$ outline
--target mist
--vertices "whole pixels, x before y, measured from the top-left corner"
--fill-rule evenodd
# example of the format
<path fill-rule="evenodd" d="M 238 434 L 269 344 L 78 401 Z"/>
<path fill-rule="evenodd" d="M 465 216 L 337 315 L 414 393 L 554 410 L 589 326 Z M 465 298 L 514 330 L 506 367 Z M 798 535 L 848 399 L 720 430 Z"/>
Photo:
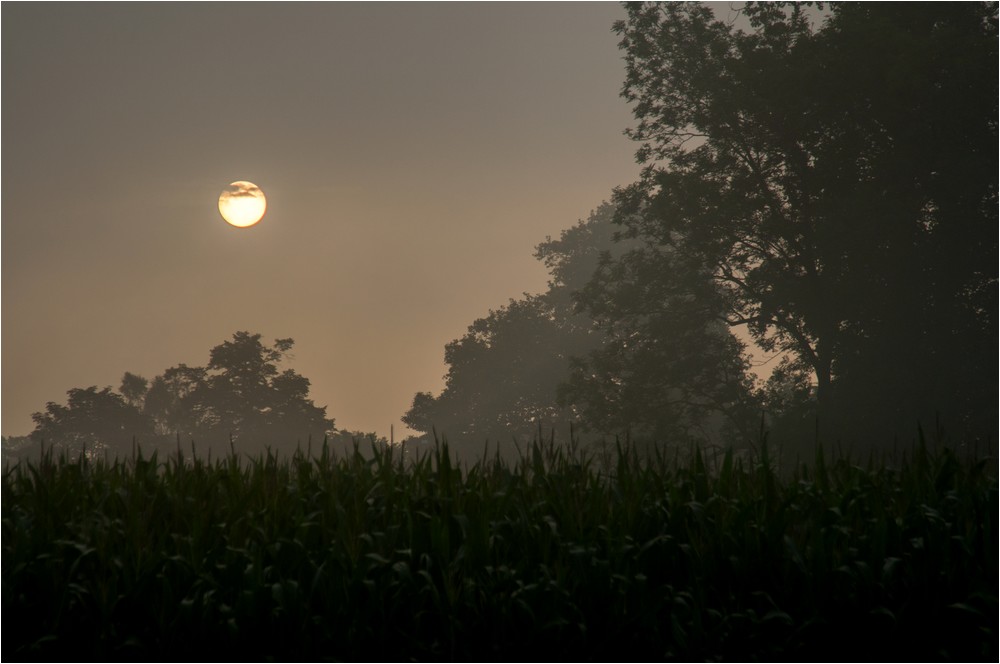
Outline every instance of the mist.
<path fill-rule="evenodd" d="M 2 387 L 5 659 L 112 659 L 643 660 L 996 658 L 998 384 L 997 5 L 837 3 L 820 10 L 786 3 L 252 4 L 13 4 L 3 5 Z"/>

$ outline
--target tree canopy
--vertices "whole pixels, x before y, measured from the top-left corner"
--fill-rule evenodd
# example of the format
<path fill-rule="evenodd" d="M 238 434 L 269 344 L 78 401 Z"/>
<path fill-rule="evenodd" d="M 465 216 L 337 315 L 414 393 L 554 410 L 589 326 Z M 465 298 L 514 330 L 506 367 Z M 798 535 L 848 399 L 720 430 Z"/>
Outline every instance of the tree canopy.
<path fill-rule="evenodd" d="M 33 414 L 36 426 L 30 437 L 46 444 L 74 451 L 86 448 L 97 451 L 106 448 L 114 453 L 131 451 L 133 442 L 153 447 L 169 445 L 181 439 L 186 446 L 193 441 L 204 451 L 228 452 L 231 444 L 239 451 L 257 452 L 265 447 L 291 450 L 313 438 L 318 445 L 333 428 L 334 420 L 326 418 L 325 407 L 316 406 L 308 396 L 310 381 L 291 369 L 278 368 L 293 346 L 293 339 L 277 339 L 270 347 L 261 342 L 261 335 L 238 331 L 233 338 L 211 349 L 206 367 L 173 366 L 151 381 L 126 371 L 118 394 L 109 387 L 70 390 L 67 406 L 49 402 L 45 412 Z"/>
<path fill-rule="evenodd" d="M 675 439 L 696 435 L 712 438 L 736 422 L 745 423 L 745 402 L 751 397 L 745 359 L 729 330 L 703 312 L 703 305 L 690 302 L 686 294 L 666 308 L 637 319 L 619 319 L 621 290 L 611 295 L 594 285 L 600 280 L 617 276 L 616 261 L 642 244 L 628 238 L 616 238 L 613 206 L 604 203 L 584 221 L 539 245 L 535 255 L 551 271 L 548 291 L 538 295 L 528 295 L 474 322 L 463 337 L 446 345 L 445 360 L 449 367 L 444 390 L 437 397 L 425 391 L 417 394 L 403 421 L 411 428 L 425 433 L 434 430 L 471 453 L 481 452 L 487 439 L 502 450 L 513 439 L 525 443 L 539 434 L 565 436 L 573 423 L 579 432 L 611 435 L 629 432 L 651 436 L 671 436 Z"/>
<path fill-rule="evenodd" d="M 549 289 L 541 295 L 526 295 L 472 323 L 463 337 L 449 343 L 445 349 L 445 360 L 449 367 L 444 390 L 436 397 L 428 392 L 418 393 L 403 420 L 408 427 L 426 434 L 434 431 L 446 437 L 453 446 L 470 453 L 481 453 L 487 440 L 496 448 L 511 449 L 511 441 L 528 442 L 542 429 L 546 436 L 554 429 L 565 431 L 571 422 L 580 420 L 578 409 L 558 399 L 558 386 L 568 378 L 571 358 L 588 353 L 601 343 L 602 334 L 588 315 L 577 313 L 572 293 L 586 281 L 612 243 L 611 207 L 605 204 L 593 212 L 588 220 L 539 245 L 536 255 L 551 271 Z"/>
<path fill-rule="evenodd" d="M 32 417 L 36 426 L 30 437 L 73 452 L 88 450 L 99 453 L 106 449 L 116 451 L 130 449 L 135 438 L 148 439 L 153 432 L 151 423 L 136 406 L 132 404 L 122 395 L 114 392 L 109 386 L 99 390 L 96 386 L 83 389 L 79 388 L 70 389 L 67 394 L 68 400 L 66 406 L 49 401 L 44 412 L 33 413 Z"/>
<path fill-rule="evenodd" d="M 628 70 L 622 96 L 632 103 L 638 124 L 627 133 L 641 144 L 636 157 L 645 165 L 640 181 L 616 191 L 617 223 L 649 246 L 622 259 L 617 276 L 598 292 L 614 292 L 633 280 L 645 285 L 621 316 L 636 316 L 655 309 L 684 289 L 693 301 L 719 304 L 719 319 L 733 326 L 744 325 L 762 349 L 789 354 L 791 366 L 812 375 L 821 424 L 828 430 L 849 412 L 856 416 L 852 423 L 880 436 L 942 412 L 955 428 L 996 432 L 997 169 L 997 5 L 981 3 L 900 5 L 877 3 L 832 3 L 823 14 L 804 4 L 745 3 L 746 31 L 700 4 L 628 4 L 626 19 L 616 24 Z M 703 276 L 708 275 L 714 293 L 705 294 Z"/>
<path fill-rule="evenodd" d="M 419 393 L 404 420 L 412 428 L 483 438 L 526 434 L 536 423 L 574 420 L 597 432 L 637 431 L 660 439 L 711 438 L 728 431 L 744 438 L 754 436 L 762 408 L 771 414 L 770 422 L 801 438 L 891 440 L 939 419 L 958 436 L 997 436 L 997 5 L 976 3 L 908 5 L 749 2 L 732 19 L 696 3 L 630 4 L 615 28 L 625 55 L 626 77 L 622 95 L 632 104 L 637 124 L 625 133 L 639 143 L 640 180 L 614 191 L 613 203 L 537 251 L 553 275 L 548 292 L 515 301 L 475 322 L 464 337 L 446 346 L 448 373 L 442 394 Z M 771 378 L 762 384 L 749 374 L 748 340 L 777 362 Z"/>

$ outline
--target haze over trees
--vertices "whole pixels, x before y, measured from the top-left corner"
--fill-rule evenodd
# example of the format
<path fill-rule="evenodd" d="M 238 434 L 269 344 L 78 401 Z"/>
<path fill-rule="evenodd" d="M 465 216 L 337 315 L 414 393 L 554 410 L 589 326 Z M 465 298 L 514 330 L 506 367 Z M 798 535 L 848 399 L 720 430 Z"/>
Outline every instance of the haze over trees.
<path fill-rule="evenodd" d="M 338 452 L 355 441 L 309 398 L 309 380 L 285 366 L 294 342 L 241 331 L 210 350 L 205 366 L 177 364 L 151 379 L 125 372 L 119 387 L 75 389 L 34 416 L 33 449 L 7 438 L 2 446 L 25 456 L 44 444 L 71 455 L 44 455 L 5 467 L 2 483 L 4 660 L 374 660 L 576 660 L 709 661 L 919 660 L 998 661 L 997 340 L 997 4 L 833 4 L 824 14 L 807 5 L 746 3 L 739 25 L 695 4 L 630 5 L 616 26 L 628 71 L 622 95 L 634 106 L 641 175 L 577 225 L 538 245 L 535 255 L 550 272 L 548 288 L 491 311 L 444 349 L 448 372 L 441 393 L 419 392 L 403 419 L 412 429 L 450 441 L 420 456 L 371 434 L 370 454 Z M 551 430 L 562 443 L 571 425 L 583 440 L 631 436 L 605 449 L 546 446 Z M 753 374 L 761 354 L 773 359 L 770 379 Z M 212 459 L 187 457 L 190 440 Z M 136 444 L 171 454 L 130 454 Z M 916 432 L 942 426 L 945 440 Z M 489 440 L 491 458 L 471 463 Z"/>
<path fill-rule="evenodd" d="M 749 3 L 743 11 L 753 30 L 747 34 L 717 20 L 708 9 L 691 5 L 627 6 L 628 18 L 615 26 L 626 54 L 627 75 L 623 95 L 633 104 L 638 123 L 629 134 L 642 144 L 637 156 L 646 167 L 639 182 L 618 191 L 619 221 L 629 232 L 689 262 L 681 274 L 710 274 L 730 325 L 745 324 L 762 349 L 788 352 L 790 368 L 811 375 L 820 425 L 828 434 L 849 435 L 839 424 L 880 436 L 898 434 L 937 413 L 954 432 L 995 435 L 997 416 L 996 346 L 997 256 L 997 4 L 923 5 L 901 9 L 882 4 L 834 4 L 819 30 L 814 28 L 804 7 Z M 661 282 L 678 278 L 654 251 L 633 271 L 663 268 Z M 636 302 L 630 312 L 654 306 L 661 300 L 654 295 Z"/>
<path fill-rule="evenodd" d="M 549 289 L 540 295 L 527 295 L 473 323 L 465 336 L 445 346 L 445 359 L 449 367 L 444 390 L 436 397 L 426 392 L 418 393 L 402 421 L 417 432 L 443 434 L 460 453 L 479 454 L 488 440 L 493 449 L 512 451 L 514 440 L 524 449 L 534 437 L 567 436 L 572 424 L 585 439 L 624 431 L 653 438 L 731 440 L 732 433 L 751 424 L 759 414 L 746 405 L 754 399 L 742 346 L 719 321 L 704 315 L 702 304 L 694 303 L 650 313 L 638 320 L 621 320 L 611 313 L 612 304 L 588 300 L 599 277 L 633 252 L 642 251 L 642 243 L 626 238 L 616 238 L 615 207 L 605 203 L 575 226 L 537 246 L 536 255 L 550 271 Z"/>
<path fill-rule="evenodd" d="M 762 417 L 775 438 L 798 446 L 816 441 L 889 445 L 940 425 L 954 440 L 996 442 L 999 398 L 997 379 L 997 4 L 961 3 L 895 6 L 879 3 L 811 5 L 744 3 L 739 24 L 696 4 L 628 4 L 625 19 L 615 24 L 626 67 L 622 95 L 632 106 L 637 123 L 625 132 L 638 143 L 639 180 L 621 187 L 584 221 L 537 246 L 536 256 L 550 270 L 549 288 L 491 311 L 445 347 L 445 388 L 438 394 L 418 392 L 402 421 L 421 434 L 442 434 L 454 445 L 477 454 L 487 441 L 502 448 L 556 431 L 564 441 L 571 425 L 587 437 L 627 435 L 661 442 L 739 444 L 756 441 Z M 35 418 L 34 440 L 74 448 L 130 450 L 133 439 L 163 444 L 179 440 L 251 450 L 320 440 L 334 432 L 332 420 L 308 398 L 309 380 L 280 364 L 293 344 L 288 338 L 264 346 L 257 335 L 240 332 L 212 350 L 206 367 L 173 366 L 151 380 L 126 372 L 119 389 L 70 389 L 66 405 L 50 403 Z M 751 370 L 751 351 L 773 359 L 771 377 L 763 382 Z"/>
<path fill-rule="evenodd" d="M 572 358 L 586 354 L 603 344 L 604 333 L 587 314 L 578 313 L 572 294 L 586 283 L 604 253 L 617 248 L 613 242 L 612 207 L 606 204 L 593 211 L 587 220 L 563 232 L 559 239 L 550 239 L 538 246 L 536 255 L 550 271 L 549 289 L 541 295 L 527 295 L 474 322 L 463 337 L 446 345 L 444 358 L 449 367 L 444 390 L 436 397 L 427 392 L 418 393 L 402 421 L 410 428 L 423 433 L 439 432 L 454 443 L 469 445 L 480 453 L 485 442 L 508 449 L 513 439 L 522 445 L 538 435 L 540 429 L 547 434 L 553 429 L 564 431 L 584 415 L 574 404 L 559 399 L 558 388 L 568 379 Z"/>
<path fill-rule="evenodd" d="M 201 452 L 229 453 L 231 444 L 239 452 L 257 452 L 266 448 L 289 451 L 315 440 L 318 447 L 325 435 L 333 433 L 334 420 L 326 417 L 326 407 L 316 406 L 308 396 L 310 381 L 292 369 L 280 369 L 294 343 L 290 338 L 276 340 L 270 347 L 261 342 L 261 335 L 238 331 L 231 339 L 211 349 L 208 365 L 194 368 L 181 364 L 169 368 L 151 381 L 126 371 L 118 393 L 109 388 L 70 389 L 66 406 L 49 401 L 44 411 L 33 414 L 36 427 L 30 437 L 37 443 L 74 453 L 85 451 L 132 454 L 134 444 L 143 445 L 146 450 L 194 443 Z"/>
<path fill-rule="evenodd" d="M 768 411 L 770 424 L 791 436 L 887 444 L 939 423 L 955 438 L 997 439 L 997 4 L 920 4 L 901 8 L 880 3 L 834 4 L 821 16 L 807 6 L 748 2 L 741 10 L 751 29 L 741 30 L 701 5 L 626 5 L 627 18 L 615 24 L 627 67 L 623 96 L 632 104 L 637 124 L 626 133 L 639 143 L 640 180 L 615 191 L 613 217 L 620 243 L 588 236 L 588 255 L 609 251 L 586 283 L 554 280 L 548 293 L 517 302 L 474 323 L 467 335 L 447 347 L 448 383 L 439 397 L 419 393 L 405 421 L 424 432 L 433 421 L 452 435 L 500 436 L 494 424 L 523 432 L 524 422 L 576 418 L 598 431 L 642 430 L 658 437 L 685 437 L 711 415 L 744 430 L 754 409 Z M 767 385 L 751 385 L 743 344 L 729 331 L 742 327 L 765 353 L 782 358 Z M 576 267 L 575 254 L 549 242 L 549 256 Z M 505 336 L 517 327 L 526 337 L 517 345 Z"/>

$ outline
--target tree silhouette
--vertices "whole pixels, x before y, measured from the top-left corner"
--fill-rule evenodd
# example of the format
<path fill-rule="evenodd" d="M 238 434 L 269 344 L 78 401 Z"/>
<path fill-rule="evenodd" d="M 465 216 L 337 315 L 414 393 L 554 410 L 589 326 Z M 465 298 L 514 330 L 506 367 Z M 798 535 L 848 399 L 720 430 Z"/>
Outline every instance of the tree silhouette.
<path fill-rule="evenodd" d="M 691 302 L 686 293 L 665 312 L 623 319 L 620 315 L 626 289 L 609 290 L 596 285 L 617 278 L 616 259 L 640 245 L 626 237 L 615 243 L 614 208 L 605 203 L 580 224 L 539 245 L 536 255 L 551 272 L 549 287 L 545 294 L 525 296 L 473 323 L 465 336 L 446 345 L 445 359 L 449 367 L 445 389 L 436 397 L 426 392 L 418 393 L 403 422 L 421 432 L 436 431 L 478 453 L 487 438 L 503 449 L 512 438 L 524 442 L 553 428 L 565 432 L 573 422 L 584 432 L 614 434 L 629 431 L 655 436 L 717 436 L 727 424 L 741 423 L 751 393 L 739 344 L 719 321 L 704 313 L 704 304 Z"/>
<path fill-rule="evenodd" d="M 326 418 L 325 407 L 318 407 L 308 398 L 309 380 L 290 369 L 280 371 L 278 365 L 284 360 L 294 343 L 292 339 L 277 339 L 272 346 L 263 345 L 260 335 L 242 331 L 234 334 L 232 339 L 211 349 L 209 364 L 204 368 L 181 365 L 168 370 L 154 380 L 146 399 L 147 412 L 152 414 L 161 432 L 201 441 L 216 447 L 232 440 L 242 450 L 260 450 L 264 445 L 292 449 L 300 443 L 304 446 L 310 437 L 319 441 L 333 429 L 333 420 Z"/>
<path fill-rule="evenodd" d="M 515 301 L 474 322 L 465 336 L 446 345 L 445 358 L 449 367 L 445 388 L 438 397 L 419 392 L 403 421 L 412 428 L 426 432 L 433 428 L 448 438 L 454 448 L 465 445 L 470 453 L 480 453 L 485 440 L 506 449 L 514 437 L 522 446 L 536 436 L 540 426 L 547 434 L 552 428 L 562 429 L 575 418 L 571 409 L 560 406 L 557 400 L 557 387 L 567 376 L 571 354 L 587 352 L 593 345 L 588 329 L 574 327 L 563 311 L 558 311 L 544 297 L 533 296 Z"/>
<path fill-rule="evenodd" d="M 719 294 L 705 274 L 669 248 L 641 247 L 601 266 L 577 298 L 607 332 L 603 345 L 585 357 L 575 359 L 571 376 L 560 392 L 564 400 L 580 405 L 586 423 L 599 431 L 628 432 L 663 442 L 681 442 L 693 437 L 703 441 L 734 442 L 734 436 L 747 439 L 760 408 L 748 372 L 750 362 L 742 344 L 720 320 L 723 307 Z"/>
<path fill-rule="evenodd" d="M 512 439 L 525 443 L 538 434 L 539 428 L 547 435 L 554 429 L 566 432 L 570 422 L 580 420 L 579 408 L 568 402 L 559 400 L 558 386 L 568 379 L 571 359 L 599 347 L 603 334 L 588 315 L 577 312 L 573 292 L 584 285 L 601 260 L 601 254 L 616 248 L 613 242 L 612 207 L 604 203 L 586 219 L 554 240 L 549 238 L 537 248 L 536 257 L 545 263 L 552 276 L 548 290 L 540 295 L 527 295 L 473 322 L 465 336 L 446 345 L 445 360 L 449 367 L 444 390 L 436 397 L 427 392 L 418 393 L 402 421 L 412 429 L 426 433 L 436 430 L 469 454 L 481 453 L 487 439 L 502 449 L 510 449 Z"/>
<path fill-rule="evenodd" d="M 997 127 L 997 5 L 976 3 L 912 5 L 903 10 L 878 3 L 833 3 L 823 21 L 802 5 L 747 3 L 742 11 L 752 27 L 747 32 L 717 18 L 708 7 L 687 4 L 627 5 L 627 19 L 616 24 L 628 66 L 623 96 L 633 104 L 638 124 L 628 133 L 642 144 L 636 156 L 646 166 L 639 182 L 616 191 L 617 222 L 649 245 L 620 263 L 619 284 L 654 279 L 630 304 L 632 315 L 660 309 L 687 273 L 691 301 L 720 303 L 719 318 L 730 325 L 746 325 L 761 348 L 790 354 L 813 374 L 821 424 L 828 429 L 847 412 L 872 415 L 850 426 L 894 425 L 943 408 L 962 426 L 996 429 Z M 702 276 L 708 276 L 716 295 L 705 296 Z"/>
<path fill-rule="evenodd" d="M 537 255 L 553 273 L 548 296 L 574 303 L 574 315 L 603 333 L 588 348 L 571 354 L 571 369 L 559 386 L 560 404 L 572 404 L 585 429 L 611 434 L 628 432 L 650 438 L 678 441 L 693 436 L 711 440 L 746 429 L 756 407 L 742 345 L 716 318 L 721 306 L 708 278 L 690 270 L 691 266 L 675 256 L 669 261 L 664 250 L 649 246 L 645 241 L 622 234 L 614 223 L 615 207 L 605 204 L 586 221 L 563 233 L 561 239 L 540 244 Z M 638 259 L 657 250 L 656 274 L 643 274 Z M 656 309 L 640 307 L 651 299 L 650 288 L 659 290 Z M 663 270 L 668 264 L 674 269 L 671 275 Z"/>
<path fill-rule="evenodd" d="M 31 416 L 36 426 L 30 437 L 35 441 L 74 455 L 87 450 L 96 453 L 103 453 L 106 449 L 111 455 L 131 452 L 133 441 L 152 435 L 152 424 L 139 409 L 132 405 L 121 395 L 113 392 L 109 386 L 100 390 L 95 386 L 83 389 L 75 388 L 68 391 L 68 401 L 65 406 L 49 401 L 44 412 L 36 412 Z"/>
<path fill-rule="evenodd" d="M 119 390 L 120 394 L 129 405 L 136 408 L 141 408 L 149 387 L 149 381 L 142 377 L 127 371 L 123 376 Z"/>
<path fill-rule="evenodd" d="M 185 444 L 194 441 L 205 451 L 229 452 L 231 442 L 242 452 L 256 453 L 266 447 L 289 451 L 313 438 L 319 443 L 333 428 L 333 420 L 326 417 L 325 408 L 316 406 L 308 396 L 310 381 L 291 369 L 278 369 L 295 342 L 291 339 L 279 339 L 271 346 L 263 345 L 261 335 L 241 332 L 211 350 L 207 367 L 192 367 L 182 364 L 169 368 L 150 382 L 130 372 L 123 376 L 120 395 L 108 388 L 71 389 L 68 404 L 48 403 L 45 412 L 32 415 L 37 427 L 31 435 L 34 440 L 73 451 L 109 449 L 113 453 L 131 452 L 133 440 L 147 446 L 173 446 L 179 437 Z"/>
<path fill-rule="evenodd" d="M 211 432 L 216 420 L 201 398 L 208 372 L 202 367 L 189 367 L 183 363 L 165 370 L 163 374 L 154 378 L 145 396 L 144 403 L 144 412 L 152 418 L 157 433 L 164 437 L 182 436 L 186 439 L 204 440 Z"/>

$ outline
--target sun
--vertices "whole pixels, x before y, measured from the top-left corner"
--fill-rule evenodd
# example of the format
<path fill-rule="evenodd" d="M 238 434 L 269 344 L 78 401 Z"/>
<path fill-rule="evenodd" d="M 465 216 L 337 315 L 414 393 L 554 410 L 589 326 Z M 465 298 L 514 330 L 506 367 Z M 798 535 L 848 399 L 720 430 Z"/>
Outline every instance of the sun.
<path fill-rule="evenodd" d="M 220 213 L 226 222 L 236 227 L 249 227 L 259 222 L 265 213 L 267 204 L 264 194 L 260 188 L 252 182 L 244 181 L 234 181 L 220 195 L 218 204 Z"/>

